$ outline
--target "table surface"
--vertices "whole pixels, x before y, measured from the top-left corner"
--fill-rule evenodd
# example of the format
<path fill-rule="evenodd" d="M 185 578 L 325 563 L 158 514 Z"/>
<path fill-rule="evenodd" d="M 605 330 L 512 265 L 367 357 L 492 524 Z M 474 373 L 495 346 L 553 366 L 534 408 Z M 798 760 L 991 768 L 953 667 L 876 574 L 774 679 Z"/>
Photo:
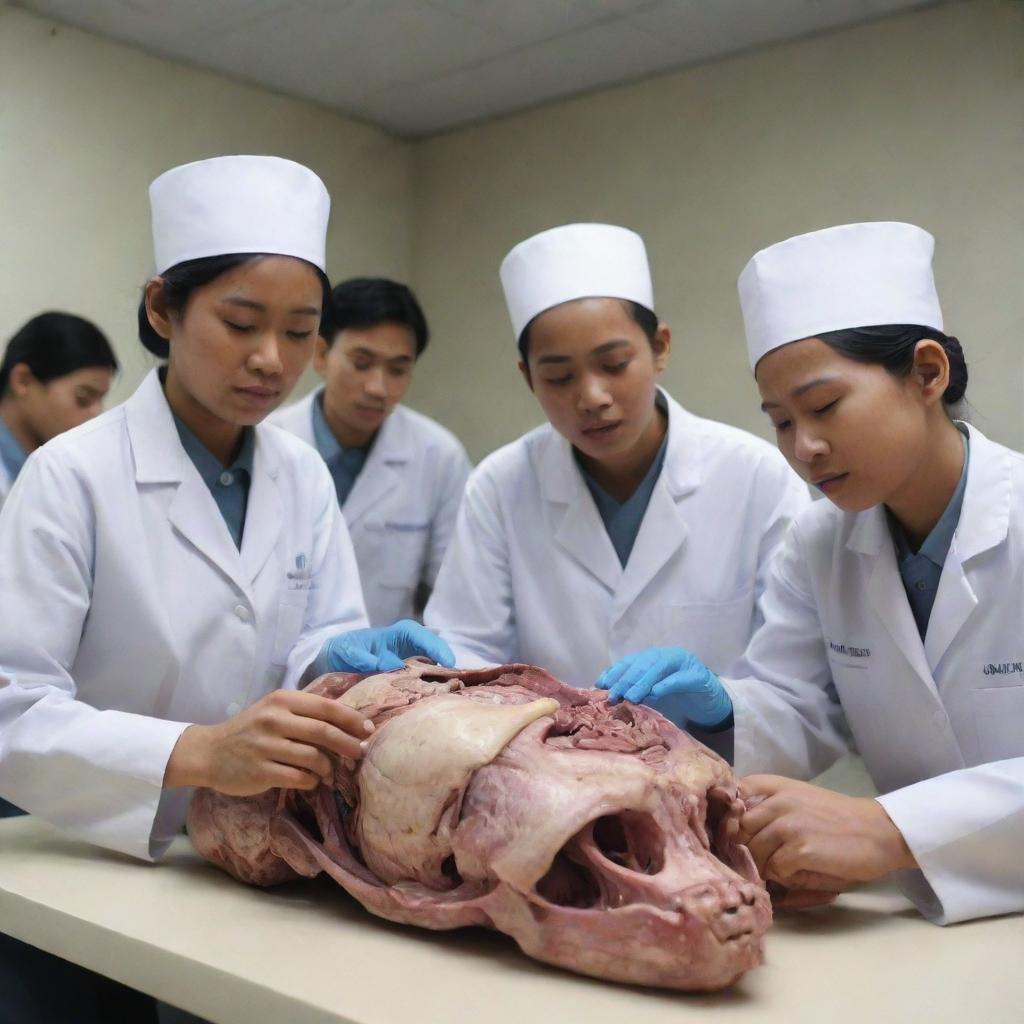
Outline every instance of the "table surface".
<path fill-rule="evenodd" d="M 357 1024 L 496 1022 L 678 1022 L 696 1018 L 746 1022 L 905 1022 L 998 1024 L 1024 1021 L 1024 919 L 1019 915 L 940 928 L 924 921 L 895 890 L 883 886 L 844 895 L 834 907 L 778 915 L 766 941 L 767 964 L 751 972 L 730 992 L 714 995 L 682 994 L 602 983 L 535 963 L 504 937 L 478 928 L 439 933 L 390 924 L 367 913 L 333 884 L 319 878 L 264 891 L 239 884 L 201 860 L 182 836 L 159 865 L 147 865 L 73 840 L 34 818 L 0 820 L 0 930 L 220 1024 L 351 1022 Z"/>

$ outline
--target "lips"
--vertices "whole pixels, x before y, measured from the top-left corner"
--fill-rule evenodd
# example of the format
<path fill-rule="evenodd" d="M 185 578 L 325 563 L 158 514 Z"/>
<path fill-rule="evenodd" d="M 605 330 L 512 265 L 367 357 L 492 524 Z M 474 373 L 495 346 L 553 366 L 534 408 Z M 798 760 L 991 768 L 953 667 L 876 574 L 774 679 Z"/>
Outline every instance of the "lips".
<path fill-rule="evenodd" d="M 828 493 L 828 490 L 837 486 L 848 477 L 849 473 L 840 473 L 836 474 L 827 474 L 819 477 L 811 481 L 812 485 L 816 487 L 824 493 Z"/>
<path fill-rule="evenodd" d="M 582 428 L 582 433 L 589 438 L 598 438 L 610 435 L 621 425 L 622 421 L 618 420 L 605 423 L 596 424 Z"/>

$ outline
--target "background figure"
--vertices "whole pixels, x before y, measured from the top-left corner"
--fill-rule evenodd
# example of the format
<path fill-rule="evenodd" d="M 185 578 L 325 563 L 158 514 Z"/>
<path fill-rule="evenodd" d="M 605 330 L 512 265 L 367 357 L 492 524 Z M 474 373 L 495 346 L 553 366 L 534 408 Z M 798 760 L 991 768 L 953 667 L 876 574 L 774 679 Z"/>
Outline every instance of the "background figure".
<path fill-rule="evenodd" d="M 316 447 L 329 468 L 356 553 L 370 624 L 376 626 L 419 615 L 433 586 L 453 531 L 463 489 L 471 467 L 463 446 L 452 433 L 432 419 L 399 404 L 409 388 L 415 367 L 430 338 L 427 323 L 415 296 L 407 286 L 384 278 L 355 278 L 340 283 L 334 290 L 329 329 L 317 341 L 313 366 L 324 379 L 324 387 L 268 419 Z"/>
<path fill-rule="evenodd" d="M 51 438 L 98 415 L 119 365 L 108 341 L 94 324 L 79 316 L 57 312 L 47 312 L 32 318 L 10 340 L 0 367 L 0 508 L 28 455 Z M 21 810 L 0 797 L 0 818 L 20 814 Z"/>
<path fill-rule="evenodd" d="M 10 340 L 0 366 L 0 507 L 6 497 L 28 455 L 53 437 L 98 415 L 118 367 L 118 362 L 106 337 L 93 323 L 79 316 L 57 312 L 45 312 L 29 320 Z"/>

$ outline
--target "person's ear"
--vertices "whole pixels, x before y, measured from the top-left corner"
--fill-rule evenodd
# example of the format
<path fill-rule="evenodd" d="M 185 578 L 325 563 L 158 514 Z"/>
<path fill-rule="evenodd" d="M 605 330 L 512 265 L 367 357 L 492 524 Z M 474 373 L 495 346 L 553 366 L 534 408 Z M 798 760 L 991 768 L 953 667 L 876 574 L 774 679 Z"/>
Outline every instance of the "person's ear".
<path fill-rule="evenodd" d="M 654 356 L 655 368 L 659 373 L 667 367 L 671 349 L 671 330 L 667 324 L 660 322 L 651 341 L 651 345 Z"/>
<path fill-rule="evenodd" d="M 147 281 L 144 292 L 147 317 L 152 328 L 161 338 L 169 341 L 172 334 L 172 316 L 167 301 L 163 278 L 156 276 Z"/>
<path fill-rule="evenodd" d="M 530 391 L 533 392 L 532 376 L 531 375 L 528 364 L 521 359 L 518 363 L 518 367 Z"/>
<path fill-rule="evenodd" d="M 911 376 L 927 406 L 940 402 L 950 382 L 950 368 L 948 356 L 940 343 L 933 339 L 921 339 L 915 346 Z"/>
<path fill-rule="evenodd" d="M 318 335 L 315 342 L 315 346 L 313 358 L 313 367 L 316 373 L 322 377 L 326 377 L 327 367 L 327 360 L 330 348 L 326 340 L 322 335 Z"/>
<path fill-rule="evenodd" d="M 26 395 L 37 380 L 27 363 L 19 362 L 10 369 L 8 380 L 8 388 L 15 397 L 22 397 Z"/>

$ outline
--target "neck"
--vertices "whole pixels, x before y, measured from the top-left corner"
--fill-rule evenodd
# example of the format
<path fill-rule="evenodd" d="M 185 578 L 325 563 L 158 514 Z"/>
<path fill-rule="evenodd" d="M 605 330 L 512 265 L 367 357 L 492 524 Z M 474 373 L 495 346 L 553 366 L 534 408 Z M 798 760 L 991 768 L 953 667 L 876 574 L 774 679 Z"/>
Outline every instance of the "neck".
<path fill-rule="evenodd" d="M 911 546 L 917 550 L 938 522 L 954 494 L 963 469 L 964 449 L 962 434 L 942 411 L 942 421 L 916 470 L 906 482 L 886 501 L 886 505 L 901 525 Z"/>
<path fill-rule="evenodd" d="M 667 429 L 667 418 L 661 410 L 654 406 L 649 423 L 634 446 L 627 451 L 602 460 L 595 460 L 579 452 L 580 459 L 589 476 L 608 494 L 619 502 L 625 501 L 632 495 L 643 480 L 654 461 Z"/>
<path fill-rule="evenodd" d="M 339 445 L 345 448 L 355 449 L 368 447 L 373 440 L 376 431 L 360 430 L 345 422 L 338 414 L 337 410 L 332 407 L 325 392 L 324 396 L 323 407 L 324 416 L 328 426 Z"/>
<path fill-rule="evenodd" d="M 164 387 L 165 396 L 172 411 L 213 455 L 225 466 L 229 465 L 240 447 L 243 427 L 228 422 L 216 416 L 199 403 L 192 395 L 183 388 L 177 376 L 169 365 Z"/>
<path fill-rule="evenodd" d="M 26 454 L 32 454 L 43 442 L 31 429 L 25 419 L 19 412 L 14 402 L 7 398 L 0 401 L 0 418 Z"/>

